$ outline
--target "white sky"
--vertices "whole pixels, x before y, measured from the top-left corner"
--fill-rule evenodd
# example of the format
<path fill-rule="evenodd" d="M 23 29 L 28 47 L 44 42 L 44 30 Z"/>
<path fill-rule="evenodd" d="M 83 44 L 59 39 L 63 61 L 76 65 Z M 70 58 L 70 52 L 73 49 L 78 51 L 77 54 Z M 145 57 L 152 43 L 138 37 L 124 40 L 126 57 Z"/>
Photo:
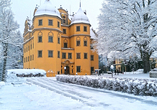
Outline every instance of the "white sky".
<path fill-rule="evenodd" d="M 23 35 L 24 26 L 24 23 L 26 19 L 27 16 L 31 17 L 32 19 L 33 15 L 33 14 L 36 4 L 40 5 L 40 4 L 44 3 L 45 0 L 11 0 L 12 3 L 11 8 L 12 6 L 12 10 L 14 14 L 15 19 L 18 23 L 20 26 L 20 30 Z M 98 26 L 98 20 L 97 18 L 100 13 L 100 9 L 102 6 L 103 0 L 82 0 L 82 9 L 87 11 L 87 15 L 93 28 L 96 30 Z M 75 12 L 75 13 L 77 12 L 79 8 L 80 0 L 50 0 L 52 4 L 58 8 L 59 8 L 61 4 L 63 8 L 68 10 L 69 13 Z M 71 8 L 71 12 L 70 10 Z"/>

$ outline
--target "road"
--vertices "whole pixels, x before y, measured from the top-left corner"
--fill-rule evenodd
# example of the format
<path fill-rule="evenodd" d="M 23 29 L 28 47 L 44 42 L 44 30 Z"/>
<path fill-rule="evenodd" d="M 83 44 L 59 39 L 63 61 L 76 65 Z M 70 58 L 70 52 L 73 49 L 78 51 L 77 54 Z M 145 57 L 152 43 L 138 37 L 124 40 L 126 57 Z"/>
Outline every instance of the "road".
<path fill-rule="evenodd" d="M 56 81 L 54 78 L 49 78 L 43 77 L 45 78 L 28 78 L 27 81 L 29 83 L 33 83 L 33 84 L 44 88 L 49 90 L 50 91 L 55 92 L 71 99 L 82 103 L 85 105 L 83 106 L 87 106 L 93 110 L 93 109 L 98 110 L 139 110 L 146 110 L 150 109 L 152 110 L 156 110 L 157 106 L 157 98 L 155 97 L 149 97 L 135 96 L 131 94 L 124 93 L 112 91 L 101 89 L 87 87 L 79 85 L 65 83 Z"/>

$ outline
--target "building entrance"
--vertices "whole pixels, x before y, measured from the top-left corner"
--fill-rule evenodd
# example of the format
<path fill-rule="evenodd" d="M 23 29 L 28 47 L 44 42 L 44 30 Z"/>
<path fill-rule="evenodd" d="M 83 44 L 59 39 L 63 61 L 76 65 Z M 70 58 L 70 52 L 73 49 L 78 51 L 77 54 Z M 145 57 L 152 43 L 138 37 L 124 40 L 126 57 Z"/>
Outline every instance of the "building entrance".
<path fill-rule="evenodd" d="M 65 74 L 70 74 L 70 67 L 68 66 L 66 66 L 65 70 Z"/>

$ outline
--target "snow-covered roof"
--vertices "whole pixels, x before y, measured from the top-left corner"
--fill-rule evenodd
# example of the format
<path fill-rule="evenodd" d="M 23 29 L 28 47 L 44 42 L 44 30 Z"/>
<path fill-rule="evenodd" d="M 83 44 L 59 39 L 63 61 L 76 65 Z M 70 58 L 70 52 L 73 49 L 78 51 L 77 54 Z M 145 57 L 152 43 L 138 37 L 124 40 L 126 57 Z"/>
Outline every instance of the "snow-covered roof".
<path fill-rule="evenodd" d="M 81 7 L 80 7 L 78 11 L 72 18 L 71 24 L 79 23 L 83 23 L 90 24 L 88 17 L 87 17 Z"/>
<path fill-rule="evenodd" d="M 44 4 L 41 5 L 37 10 L 35 14 L 35 16 L 46 15 L 56 16 L 60 18 L 61 18 L 59 11 L 53 6 L 50 0 L 45 0 Z"/>
<path fill-rule="evenodd" d="M 90 32 L 91 39 L 97 39 L 96 33 L 94 33 L 94 31 L 91 27 Z"/>

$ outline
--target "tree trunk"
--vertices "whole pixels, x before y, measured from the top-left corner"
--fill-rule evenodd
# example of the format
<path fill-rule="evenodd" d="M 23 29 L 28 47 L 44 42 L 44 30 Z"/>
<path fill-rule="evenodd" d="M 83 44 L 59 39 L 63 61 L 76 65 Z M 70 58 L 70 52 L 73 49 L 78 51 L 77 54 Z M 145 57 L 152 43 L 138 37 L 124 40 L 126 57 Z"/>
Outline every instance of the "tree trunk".
<path fill-rule="evenodd" d="M 2 81 L 5 81 L 6 73 L 6 66 L 7 60 L 7 56 L 8 50 L 7 52 L 8 48 L 8 44 L 4 44 L 4 48 L 3 46 L 4 52 L 4 56 L 3 54 L 4 57 L 3 64 L 2 77 Z"/>
<path fill-rule="evenodd" d="M 148 73 L 149 72 L 151 68 L 150 67 L 150 63 L 149 58 L 150 60 L 150 55 L 147 53 L 143 52 L 142 56 L 143 54 L 142 58 L 144 70 L 144 73 Z"/>

